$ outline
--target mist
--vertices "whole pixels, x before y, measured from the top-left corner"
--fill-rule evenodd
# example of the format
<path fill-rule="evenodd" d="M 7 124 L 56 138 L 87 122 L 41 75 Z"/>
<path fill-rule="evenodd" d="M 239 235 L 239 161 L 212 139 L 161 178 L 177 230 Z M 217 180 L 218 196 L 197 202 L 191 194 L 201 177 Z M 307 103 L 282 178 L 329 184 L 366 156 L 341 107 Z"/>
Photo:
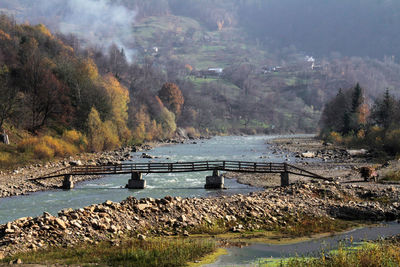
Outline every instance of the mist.
<path fill-rule="evenodd" d="M 103 52 L 107 53 L 108 49 L 112 44 L 116 44 L 118 47 L 123 48 L 128 60 L 131 60 L 134 54 L 133 43 L 133 37 L 131 33 L 132 25 L 135 19 L 136 11 L 132 10 L 108 0 L 55 0 L 51 1 L 45 0 L 39 0 L 32 4 L 32 1 L 26 1 L 30 8 L 20 9 L 15 12 L 16 19 L 20 22 L 28 22 L 32 24 L 42 23 L 49 27 L 54 32 L 59 32 L 65 34 L 73 34 L 78 36 L 83 41 L 82 46 L 90 45 L 102 50 Z"/>

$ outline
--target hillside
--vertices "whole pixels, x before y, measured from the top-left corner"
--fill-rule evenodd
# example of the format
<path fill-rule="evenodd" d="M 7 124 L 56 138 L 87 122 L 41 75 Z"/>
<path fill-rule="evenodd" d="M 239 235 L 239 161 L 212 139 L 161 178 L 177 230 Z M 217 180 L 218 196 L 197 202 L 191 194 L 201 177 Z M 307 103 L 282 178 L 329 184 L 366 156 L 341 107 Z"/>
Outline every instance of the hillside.
<path fill-rule="evenodd" d="M 71 47 L 78 58 L 92 58 L 101 76 L 112 75 L 129 91 L 129 102 L 127 124 L 133 134 L 135 142 L 167 137 L 161 133 L 161 126 L 153 130 L 157 123 L 172 130 L 176 127 L 195 128 L 195 131 L 227 134 L 232 133 L 315 132 L 325 103 L 337 94 L 339 88 L 349 88 L 359 81 L 366 92 L 367 102 L 376 98 L 387 88 L 391 88 L 394 95 L 398 95 L 400 67 L 393 57 L 386 57 L 383 61 L 369 58 L 332 56 L 327 53 L 316 58 L 299 50 L 292 44 L 282 43 L 282 39 L 270 32 L 272 24 L 277 30 L 280 26 L 262 20 L 258 13 L 266 8 L 258 1 L 249 1 L 245 4 L 225 0 L 220 2 L 191 0 L 185 2 L 169 0 L 122 0 L 117 3 L 90 0 L 84 1 L 85 10 L 70 2 L 44 2 L 40 9 L 30 5 L 27 0 L 1 2 L 0 8 L 14 14 L 19 21 L 44 22 L 60 41 Z M 164 107 L 171 108 L 165 103 L 161 103 L 157 93 L 165 82 L 175 83 L 182 92 L 184 99 L 181 113 L 167 116 L 160 116 Z M 87 131 L 81 122 L 79 130 Z M 279 4 L 274 3 L 273 7 L 279 8 Z M 305 47 L 303 51 L 314 51 Z"/>

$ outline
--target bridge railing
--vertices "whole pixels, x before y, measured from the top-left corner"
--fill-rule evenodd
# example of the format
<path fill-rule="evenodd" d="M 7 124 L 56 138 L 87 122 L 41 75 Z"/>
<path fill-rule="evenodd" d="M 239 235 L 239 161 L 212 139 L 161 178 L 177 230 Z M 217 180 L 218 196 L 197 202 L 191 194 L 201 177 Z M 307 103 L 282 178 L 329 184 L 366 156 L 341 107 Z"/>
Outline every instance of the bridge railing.
<path fill-rule="evenodd" d="M 89 165 L 81 166 L 73 166 L 59 170 L 44 177 L 35 178 L 30 180 L 39 180 L 66 175 L 97 175 L 120 174 L 127 174 L 136 172 L 143 173 L 155 173 L 190 172 L 213 171 L 213 170 L 250 173 L 289 173 L 306 177 L 327 180 L 331 180 L 330 178 L 326 178 L 314 173 L 305 170 L 295 166 L 284 163 L 249 162 L 245 161 L 200 161 L 198 162 L 186 162 L 164 163 L 127 163 L 111 165 L 107 165 L 93 166 Z"/>
<path fill-rule="evenodd" d="M 199 162 L 187 162 L 165 163 L 132 163 L 112 165 L 92 166 L 75 166 L 71 167 L 71 174 L 75 175 L 96 174 L 121 173 L 130 173 L 134 172 L 151 173 L 187 172 L 218 170 L 225 171 L 248 172 L 271 173 L 279 173 L 285 171 L 285 164 L 279 163 L 246 162 L 244 161 L 203 161 Z"/>

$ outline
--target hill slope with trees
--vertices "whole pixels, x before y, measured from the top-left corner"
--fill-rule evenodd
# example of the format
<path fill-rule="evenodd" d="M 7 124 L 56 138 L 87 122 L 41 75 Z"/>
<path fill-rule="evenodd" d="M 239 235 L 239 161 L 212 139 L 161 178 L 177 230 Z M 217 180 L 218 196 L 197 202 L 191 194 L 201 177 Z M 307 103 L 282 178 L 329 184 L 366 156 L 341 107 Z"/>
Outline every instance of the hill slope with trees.
<path fill-rule="evenodd" d="M 27 135 L 11 138 L 17 143 L 28 136 L 37 136 L 19 146 L 19 151 L 42 151 L 45 157 L 74 151 L 111 149 L 122 144 L 167 139 L 173 137 L 177 128 L 185 128 L 194 136 L 204 133 L 214 134 L 316 132 L 320 116 L 326 102 L 335 97 L 339 88 L 348 89 L 358 82 L 364 90 L 365 106 L 371 109 L 372 104 L 388 87 L 395 98 L 399 95 L 400 69 L 395 57 L 386 57 L 381 60 L 364 57 L 347 57 L 336 54 L 329 55 L 333 50 L 323 51 L 296 39 L 281 38 L 274 32 L 290 33 L 285 27 L 301 32 L 295 22 L 282 23 L 274 21 L 274 15 L 264 19 L 261 14 L 279 10 L 286 5 L 295 8 L 297 4 L 286 1 L 219 1 L 129 0 L 110 2 L 102 0 L 98 7 L 100 14 L 108 7 L 125 15 L 117 22 L 114 17 L 105 31 L 100 31 L 94 37 L 93 26 L 85 30 L 86 19 L 72 20 L 78 15 L 84 16 L 92 14 L 71 5 L 71 1 L 40 2 L 37 8 L 25 0 L 11 1 L 5 0 L 0 5 L 1 10 L 15 17 L 2 16 L 0 25 L 1 109 L 0 123 L 7 129 L 15 128 Z M 54 143 L 69 139 L 73 149 L 66 144 L 46 148 L 41 140 L 46 134 L 56 139 Z M 93 24 L 104 25 L 104 19 L 92 13 Z M 371 0 L 363 10 L 383 7 Z M 311 19 L 309 30 L 316 19 L 311 15 L 306 18 L 297 19 L 305 23 Z M 22 21 L 45 22 L 35 26 L 25 23 L 19 23 L 14 20 Z M 323 44 L 328 39 L 314 41 L 309 44 Z M 86 6 L 95 5 L 96 1 L 86 0 Z M 322 6 L 317 3 L 313 8 L 318 13 Z M 299 6 L 299 15 L 309 14 Z M 395 51 L 386 50 L 385 54 L 394 55 Z M 66 25 L 75 32 L 65 32 Z M 352 44 L 352 40 L 342 39 L 344 43 Z M 388 6 L 395 8 L 395 3 L 387 2 Z M 348 55 L 358 54 L 349 49 Z M 101 132 L 100 141 L 95 132 Z M 115 40 L 114 44 L 109 42 L 110 38 Z M 364 44 L 367 52 L 369 44 Z"/>

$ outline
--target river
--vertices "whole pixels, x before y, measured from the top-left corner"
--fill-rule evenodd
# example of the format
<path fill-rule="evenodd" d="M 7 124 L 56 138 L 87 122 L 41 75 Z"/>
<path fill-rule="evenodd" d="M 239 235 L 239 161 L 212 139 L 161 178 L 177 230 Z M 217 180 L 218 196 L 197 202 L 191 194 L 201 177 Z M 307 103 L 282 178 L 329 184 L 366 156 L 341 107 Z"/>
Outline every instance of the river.
<path fill-rule="evenodd" d="M 226 191 L 204 190 L 205 177 L 211 173 L 200 172 L 199 173 L 167 174 L 151 174 L 143 176 L 148 186 L 143 190 L 128 190 L 123 188 L 130 177 L 129 175 L 107 176 L 100 179 L 78 183 L 75 189 L 67 191 L 57 190 L 33 193 L 29 195 L 0 199 L 0 224 L 23 217 L 40 215 L 45 211 L 55 215 L 59 211 L 66 208 L 79 208 L 108 200 L 119 202 L 130 196 L 141 198 L 151 197 L 156 198 L 161 198 L 167 195 L 185 197 L 205 197 L 215 195 L 243 193 L 244 194 L 261 189 L 240 184 L 233 180 L 225 179 Z M 147 153 L 158 158 L 154 159 L 141 159 L 142 152 L 132 153 L 134 162 L 175 162 L 213 160 L 231 160 L 281 162 L 287 158 L 280 154 L 275 154 L 266 142 L 277 136 L 228 136 L 226 137 L 215 137 L 208 140 L 200 140 L 184 144 L 161 146 L 153 149 Z M 288 157 L 291 162 L 296 160 L 292 157 Z"/>
<path fill-rule="evenodd" d="M 219 195 L 244 194 L 262 189 L 240 184 L 233 180 L 225 180 L 226 190 L 204 190 L 205 177 L 210 173 L 201 172 L 196 173 L 151 174 L 143 176 L 147 183 L 147 188 L 143 190 L 130 190 L 123 188 L 130 177 L 129 175 L 108 176 L 95 180 L 78 183 L 75 189 L 66 191 L 57 190 L 33 193 L 29 195 L 0 199 L 0 224 L 22 217 L 41 215 L 45 211 L 55 215 L 59 211 L 66 208 L 79 208 L 108 200 L 119 202 L 130 196 L 141 198 L 151 197 L 156 198 L 161 198 L 167 195 L 185 197 L 203 197 Z M 139 162 L 175 162 L 213 160 L 231 160 L 279 162 L 288 161 L 295 162 L 296 158 L 290 155 L 275 153 L 267 141 L 278 136 L 230 136 L 226 137 L 216 137 L 206 140 L 191 141 L 185 144 L 162 146 L 153 149 L 147 153 L 158 158 L 152 159 L 141 159 L 142 152 L 132 153 L 132 161 Z M 298 255 L 314 255 L 324 249 L 337 248 L 338 241 L 353 236 L 355 241 L 360 241 L 364 239 L 375 239 L 381 236 L 393 235 L 400 233 L 400 224 L 394 223 L 388 223 L 385 227 L 356 229 L 350 233 L 288 245 L 255 244 L 242 248 L 230 248 L 228 255 L 221 256 L 216 263 L 208 266 L 253 266 L 264 258 L 277 258 Z"/>

